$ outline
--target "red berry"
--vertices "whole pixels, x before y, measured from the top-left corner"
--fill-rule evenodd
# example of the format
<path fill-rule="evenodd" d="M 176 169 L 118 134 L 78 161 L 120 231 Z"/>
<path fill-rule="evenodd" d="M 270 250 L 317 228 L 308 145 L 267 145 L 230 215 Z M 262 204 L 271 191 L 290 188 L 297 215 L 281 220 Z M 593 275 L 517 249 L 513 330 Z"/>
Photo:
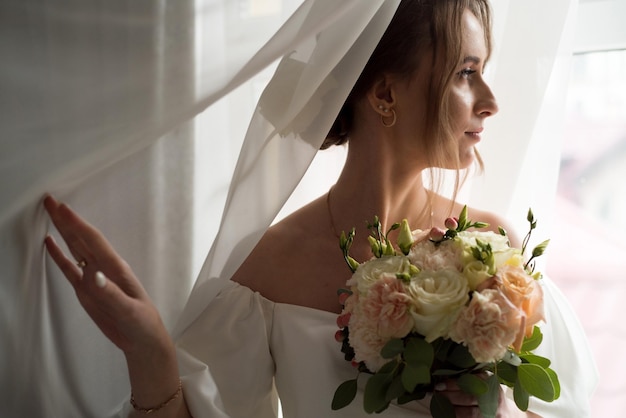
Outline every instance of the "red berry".
<path fill-rule="evenodd" d="M 343 342 L 344 338 L 345 339 L 344 335 L 343 330 L 337 330 L 335 334 L 335 340 L 338 342 Z"/>
<path fill-rule="evenodd" d="M 350 313 L 346 313 L 339 316 L 338 316 L 337 320 L 337 324 L 339 328 L 343 328 L 347 326 L 348 326 L 351 314 Z"/>

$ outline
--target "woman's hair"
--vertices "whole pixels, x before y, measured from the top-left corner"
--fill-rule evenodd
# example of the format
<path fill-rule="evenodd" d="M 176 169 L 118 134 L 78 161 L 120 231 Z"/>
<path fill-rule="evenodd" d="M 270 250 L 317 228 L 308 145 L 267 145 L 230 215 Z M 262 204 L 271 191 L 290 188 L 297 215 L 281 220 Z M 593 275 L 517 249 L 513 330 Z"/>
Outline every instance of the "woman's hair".
<path fill-rule="evenodd" d="M 491 15 L 488 0 L 402 0 L 393 18 L 345 102 L 323 144 L 321 149 L 346 143 L 350 135 L 353 123 L 355 105 L 384 74 L 410 78 L 418 70 L 419 58 L 432 54 L 433 69 L 427 95 L 429 102 L 426 118 L 427 122 L 425 135 L 429 140 L 425 142 L 425 154 L 431 167 L 442 167 L 444 162 L 459 161 L 458 147 L 452 133 L 452 121 L 448 110 L 451 84 L 461 57 L 462 37 L 462 17 L 465 10 L 470 10 L 482 24 L 488 55 L 491 51 Z M 477 153 L 477 162 L 482 169 L 482 161 Z M 458 174 L 455 189 L 459 187 L 460 182 Z"/>

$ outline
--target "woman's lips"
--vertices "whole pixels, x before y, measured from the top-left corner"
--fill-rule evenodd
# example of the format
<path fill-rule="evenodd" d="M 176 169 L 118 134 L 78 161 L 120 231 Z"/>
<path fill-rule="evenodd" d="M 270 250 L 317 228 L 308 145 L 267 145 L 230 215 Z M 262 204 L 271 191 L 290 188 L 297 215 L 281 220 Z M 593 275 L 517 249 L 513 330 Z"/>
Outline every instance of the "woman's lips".
<path fill-rule="evenodd" d="M 481 139 L 481 134 L 483 130 L 483 128 L 479 128 L 477 129 L 464 132 L 466 133 L 464 134 L 478 141 Z"/>

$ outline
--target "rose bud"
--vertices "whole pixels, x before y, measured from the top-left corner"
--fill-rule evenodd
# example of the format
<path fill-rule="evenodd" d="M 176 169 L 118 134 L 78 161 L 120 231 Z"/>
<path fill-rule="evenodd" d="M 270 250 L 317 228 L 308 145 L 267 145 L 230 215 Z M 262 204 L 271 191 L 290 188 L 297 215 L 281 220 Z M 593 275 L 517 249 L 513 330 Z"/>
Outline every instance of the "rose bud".
<path fill-rule="evenodd" d="M 343 342 L 343 341 L 345 338 L 343 330 L 337 330 L 335 334 L 335 340 L 338 342 Z"/>
<path fill-rule="evenodd" d="M 430 232 L 429 236 L 430 240 L 438 242 L 443 240 L 445 233 L 446 232 L 442 229 L 437 227 L 433 227 Z"/>
<path fill-rule="evenodd" d="M 448 217 L 444 222 L 445 227 L 452 230 L 456 230 L 458 226 L 458 221 L 457 219 L 453 217 Z"/>

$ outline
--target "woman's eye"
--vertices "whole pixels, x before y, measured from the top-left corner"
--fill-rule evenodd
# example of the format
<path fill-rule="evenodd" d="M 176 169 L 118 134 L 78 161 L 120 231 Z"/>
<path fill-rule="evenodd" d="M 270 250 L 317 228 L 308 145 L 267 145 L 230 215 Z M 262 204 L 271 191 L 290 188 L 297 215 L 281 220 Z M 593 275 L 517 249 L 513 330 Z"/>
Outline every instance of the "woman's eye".
<path fill-rule="evenodd" d="M 457 74 L 461 77 L 466 78 L 475 73 L 477 71 L 470 68 L 467 68 L 462 70 Z"/>

